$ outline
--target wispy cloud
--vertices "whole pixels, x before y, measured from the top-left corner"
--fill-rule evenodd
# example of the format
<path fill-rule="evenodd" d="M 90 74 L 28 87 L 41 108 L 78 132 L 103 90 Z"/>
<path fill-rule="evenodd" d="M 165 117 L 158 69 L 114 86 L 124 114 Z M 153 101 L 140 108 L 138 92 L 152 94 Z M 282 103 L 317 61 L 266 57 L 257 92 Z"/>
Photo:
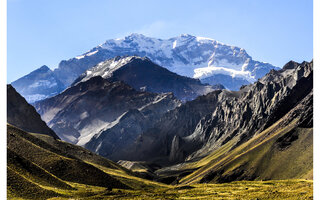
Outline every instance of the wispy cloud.
<path fill-rule="evenodd" d="M 124 33 L 120 35 L 119 36 L 119 37 L 123 37 L 128 35 L 132 33 L 139 33 L 148 36 L 152 37 L 167 38 L 173 35 L 174 35 L 174 33 L 173 31 L 175 26 L 175 22 L 169 22 L 161 20 L 157 21 L 152 22 L 154 23 L 148 24 L 147 24 L 137 29 L 133 30 L 129 32 Z"/>

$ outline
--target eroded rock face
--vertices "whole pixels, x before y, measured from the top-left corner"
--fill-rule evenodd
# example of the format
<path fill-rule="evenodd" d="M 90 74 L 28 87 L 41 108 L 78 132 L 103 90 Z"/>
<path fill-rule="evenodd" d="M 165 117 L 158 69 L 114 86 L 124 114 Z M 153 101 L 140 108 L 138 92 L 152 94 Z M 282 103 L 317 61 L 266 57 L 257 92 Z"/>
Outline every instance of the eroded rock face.
<path fill-rule="evenodd" d="M 240 91 L 216 91 L 182 106 L 165 115 L 155 127 L 150 129 L 141 136 L 141 141 L 145 141 L 142 139 L 147 137 L 149 142 L 140 142 L 139 146 L 169 146 L 161 152 L 152 150 L 148 151 L 143 147 L 145 157 L 139 159 L 152 159 L 156 156 L 175 162 L 180 162 L 197 158 L 204 156 L 231 140 L 235 139 L 235 146 L 240 144 L 249 139 L 255 134 L 265 129 L 274 123 L 290 111 L 299 102 L 311 92 L 313 87 L 313 62 L 309 63 L 305 62 L 301 63 L 290 62 L 280 71 L 272 70 L 265 76 L 253 84 L 242 87 Z M 204 113 L 197 108 L 207 104 L 207 102 L 211 102 Z M 178 135 L 182 140 L 177 147 L 177 139 Z M 183 158 L 180 157 L 176 152 L 184 152 Z M 306 122 L 307 125 L 312 122 Z"/>

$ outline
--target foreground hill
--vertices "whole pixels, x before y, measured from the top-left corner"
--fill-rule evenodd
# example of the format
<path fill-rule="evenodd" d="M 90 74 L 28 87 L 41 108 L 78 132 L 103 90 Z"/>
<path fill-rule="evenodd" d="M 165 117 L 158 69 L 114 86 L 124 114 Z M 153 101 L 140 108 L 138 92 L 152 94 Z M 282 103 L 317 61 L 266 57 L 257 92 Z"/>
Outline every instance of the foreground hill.
<path fill-rule="evenodd" d="M 9 199 L 23 198 L 30 199 L 44 199 L 52 197 L 66 198 L 67 199 L 71 197 L 84 198 L 96 195 L 96 193 L 103 194 L 107 191 L 116 188 L 128 190 L 140 190 L 143 188 L 157 188 L 166 187 L 164 185 L 146 180 L 136 177 L 133 173 L 112 162 L 93 153 L 81 147 L 64 142 L 43 134 L 33 134 L 26 132 L 11 125 L 7 125 L 7 186 L 8 195 Z"/>

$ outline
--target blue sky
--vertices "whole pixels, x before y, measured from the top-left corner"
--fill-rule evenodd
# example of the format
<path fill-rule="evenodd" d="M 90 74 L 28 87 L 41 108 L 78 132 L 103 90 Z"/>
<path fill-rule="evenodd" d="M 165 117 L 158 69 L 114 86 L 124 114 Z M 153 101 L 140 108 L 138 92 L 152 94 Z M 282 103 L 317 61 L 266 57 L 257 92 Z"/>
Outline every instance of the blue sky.
<path fill-rule="evenodd" d="M 267 62 L 280 67 L 290 60 L 294 60 L 300 62 L 304 60 L 311 61 L 313 53 L 313 15 L 312 0 L 197 0 L 152 0 L 89 0 L 7 0 L 7 66 L 7 82 L 11 82 L 27 74 L 33 70 L 43 65 L 47 65 L 52 69 L 58 66 L 59 62 L 79 55 L 102 43 L 108 39 L 123 37 L 131 33 L 141 33 L 151 37 L 170 38 L 184 33 L 216 39 L 221 42 L 245 48 L 255 60 Z"/>

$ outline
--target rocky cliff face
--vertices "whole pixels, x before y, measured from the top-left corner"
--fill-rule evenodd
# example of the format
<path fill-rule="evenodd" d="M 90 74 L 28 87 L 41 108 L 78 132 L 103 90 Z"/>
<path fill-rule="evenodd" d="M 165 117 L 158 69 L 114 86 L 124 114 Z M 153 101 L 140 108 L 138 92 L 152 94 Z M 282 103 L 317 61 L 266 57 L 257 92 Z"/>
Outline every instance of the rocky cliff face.
<path fill-rule="evenodd" d="M 115 82 L 111 82 L 98 75 L 88 80 L 75 85 L 67 89 L 57 96 L 35 103 L 35 107 L 50 127 L 64 140 L 80 145 L 85 145 L 90 141 L 87 147 L 99 154 L 112 158 L 118 158 L 117 155 L 121 155 L 120 149 L 126 150 L 126 145 L 137 140 L 139 134 L 154 123 L 164 113 L 180 105 L 180 101 L 175 99 L 172 93 L 157 94 L 137 91 L 128 85 L 119 81 Z"/>
<path fill-rule="evenodd" d="M 16 91 L 11 85 L 7 85 L 7 121 L 8 123 L 28 132 L 44 134 L 49 135 L 55 138 L 59 137 L 48 127 L 44 121 L 42 121 L 40 116 L 36 111 L 34 107 L 27 103 L 27 101 L 18 93 Z"/>
<path fill-rule="evenodd" d="M 163 117 L 159 123 L 153 128 L 142 134 L 140 142 L 137 146 L 141 147 L 144 157 L 137 158 L 144 160 L 160 157 L 164 160 L 170 160 L 173 162 L 182 162 L 185 160 L 190 160 L 205 156 L 209 153 L 217 149 L 232 139 L 236 140 L 234 145 L 238 146 L 274 123 L 290 111 L 294 106 L 311 92 L 313 87 L 313 63 L 304 62 L 300 64 L 294 62 L 290 62 L 279 71 L 273 70 L 265 76 L 253 84 L 242 87 L 240 91 L 217 91 L 195 100 L 172 111 Z M 210 100 L 210 105 L 205 112 L 201 113 L 191 111 L 197 106 L 205 105 Z M 164 146 L 166 150 L 160 152 L 155 150 L 158 146 Z M 146 150 L 145 146 L 157 147 L 151 150 Z M 190 106 L 185 114 L 184 109 Z M 179 120 L 187 116 L 187 120 Z M 206 102 L 200 99 L 206 99 Z M 187 127 L 184 131 L 183 127 Z"/>

